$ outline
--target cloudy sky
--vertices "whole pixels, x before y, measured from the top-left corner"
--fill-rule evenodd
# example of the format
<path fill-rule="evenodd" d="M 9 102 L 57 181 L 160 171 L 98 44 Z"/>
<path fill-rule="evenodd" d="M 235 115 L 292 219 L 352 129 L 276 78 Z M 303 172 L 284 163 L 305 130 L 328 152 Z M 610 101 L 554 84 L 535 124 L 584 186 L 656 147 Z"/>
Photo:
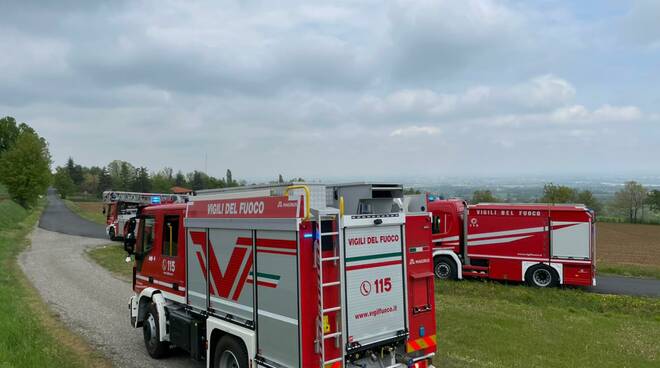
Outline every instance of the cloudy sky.
<path fill-rule="evenodd" d="M 314 5 L 310 2 L 234 1 L 61 1 L 46 5 L 23 1 L 3 0 L 0 5 L 0 115 L 11 115 L 34 126 L 49 141 L 55 164 L 62 165 L 69 156 L 86 165 L 104 165 L 117 158 L 155 169 L 168 166 L 186 171 L 203 168 L 206 154 L 209 174 L 220 176 L 230 167 L 237 178 L 257 178 L 301 176 L 312 178 L 355 176 L 382 177 L 413 175 L 417 177 L 511 175 L 615 174 L 651 174 L 660 172 L 660 1 L 442 1 L 339 1 L 329 5 Z"/>

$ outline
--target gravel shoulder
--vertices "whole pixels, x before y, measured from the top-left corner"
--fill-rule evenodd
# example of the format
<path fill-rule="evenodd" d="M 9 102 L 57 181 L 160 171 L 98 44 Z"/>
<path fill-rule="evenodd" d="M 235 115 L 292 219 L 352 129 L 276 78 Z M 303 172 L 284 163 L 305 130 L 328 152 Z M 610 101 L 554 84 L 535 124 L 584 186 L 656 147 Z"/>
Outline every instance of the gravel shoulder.
<path fill-rule="evenodd" d="M 19 259 L 19 265 L 45 301 L 67 326 L 83 337 L 119 367 L 201 367 L 202 365 L 192 361 L 183 353 L 179 353 L 163 360 L 154 360 L 148 356 L 144 347 L 141 330 L 129 327 L 127 303 L 132 292 L 130 284 L 116 278 L 106 270 L 91 262 L 85 254 L 87 248 L 106 244 L 108 240 L 92 239 L 53 232 L 36 227 L 31 236 L 32 246 L 22 253 Z"/>

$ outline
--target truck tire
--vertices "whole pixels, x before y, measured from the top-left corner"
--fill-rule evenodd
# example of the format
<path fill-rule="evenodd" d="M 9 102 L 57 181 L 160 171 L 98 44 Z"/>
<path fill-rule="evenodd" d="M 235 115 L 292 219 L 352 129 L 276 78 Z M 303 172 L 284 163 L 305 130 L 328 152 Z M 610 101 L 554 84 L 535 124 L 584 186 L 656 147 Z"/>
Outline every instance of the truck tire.
<path fill-rule="evenodd" d="M 559 278 L 557 272 L 552 268 L 546 265 L 542 264 L 538 264 L 529 268 L 525 275 L 525 279 L 528 285 L 540 288 L 553 287 L 559 285 Z"/>
<path fill-rule="evenodd" d="M 213 368 L 248 368 L 248 358 L 247 353 L 242 343 L 232 336 L 226 335 L 221 337 L 216 345 L 213 362 Z"/>
<path fill-rule="evenodd" d="M 110 240 L 115 241 L 116 239 L 116 234 L 114 228 L 115 227 L 111 227 L 108 231 L 108 233 Z"/>
<path fill-rule="evenodd" d="M 447 257 L 437 257 L 434 266 L 434 273 L 437 279 L 445 280 L 449 279 L 454 280 L 458 278 L 457 267 L 454 261 Z"/>
<path fill-rule="evenodd" d="M 164 341 L 160 341 L 159 317 L 156 306 L 153 302 L 148 305 L 146 314 L 143 323 L 143 335 L 145 344 L 147 351 L 152 358 L 157 359 L 164 358 L 169 350 L 169 342 Z"/>

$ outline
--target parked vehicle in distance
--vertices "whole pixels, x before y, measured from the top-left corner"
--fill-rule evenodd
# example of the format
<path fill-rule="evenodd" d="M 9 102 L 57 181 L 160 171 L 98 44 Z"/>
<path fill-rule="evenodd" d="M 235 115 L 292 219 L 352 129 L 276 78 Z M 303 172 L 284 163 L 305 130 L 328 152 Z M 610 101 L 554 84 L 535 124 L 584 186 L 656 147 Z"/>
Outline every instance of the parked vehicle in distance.
<path fill-rule="evenodd" d="M 134 294 L 128 303 L 132 327 L 142 328 L 147 351 L 153 358 L 163 358 L 173 345 L 188 352 L 193 359 L 206 361 L 206 367 L 351 367 L 430 367 L 436 349 L 435 308 L 431 254 L 431 217 L 427 212 L 411 213 L 402 209 L 402 186 L 362 184 L 332 187 L 320 184 L 257 186 L 205 191 L 183 203 L 144 207 L 138 215 L 136 238 L 129 236 L 124 248 L 135 255 L 133 286 Z"/>
<path fill-rule="evenodd" d="M 476 277 L 507 281 L 525 282 L 535 287 L 547 287 L 561 285 L 589 286 L 596 284 L 595 245 L 595 213 L 583 205 L 522 204 L 490 203 L 470 205 L 460 199 L 439 199 L 432 195 L 423 195 L 406 198 L 413 207 L 428 210 L 433 215 L 433 251 L 434 273 L 438 279 L 461 279 L 465 277 Z"/>

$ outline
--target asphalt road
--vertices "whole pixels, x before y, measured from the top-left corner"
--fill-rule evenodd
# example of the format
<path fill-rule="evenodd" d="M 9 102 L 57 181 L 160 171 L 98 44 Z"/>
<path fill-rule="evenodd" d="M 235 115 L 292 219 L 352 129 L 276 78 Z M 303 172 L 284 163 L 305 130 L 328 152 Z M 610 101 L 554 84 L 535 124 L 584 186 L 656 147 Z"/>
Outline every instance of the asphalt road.
<path fill-rule="evenodd" d="M 52 231 L 71 235 L 75 235 L 93 238 L 107 239 L 105 232 L 105 226 L 93 222 L 82 218 L 73 212 L 69 210 L 53 189 L 48 190 L 48 204 L 39 222 L 39 227 Z"/>
<path fill-rule="evenodd" d="M 625 277 L 609 276 L 597 276 L 597 286 L 588 288 L 589 291 L 606 294 L 614 294 L 639 296 L 660 297 L 660 280 L 650 279 L 642 279 Z"/>

